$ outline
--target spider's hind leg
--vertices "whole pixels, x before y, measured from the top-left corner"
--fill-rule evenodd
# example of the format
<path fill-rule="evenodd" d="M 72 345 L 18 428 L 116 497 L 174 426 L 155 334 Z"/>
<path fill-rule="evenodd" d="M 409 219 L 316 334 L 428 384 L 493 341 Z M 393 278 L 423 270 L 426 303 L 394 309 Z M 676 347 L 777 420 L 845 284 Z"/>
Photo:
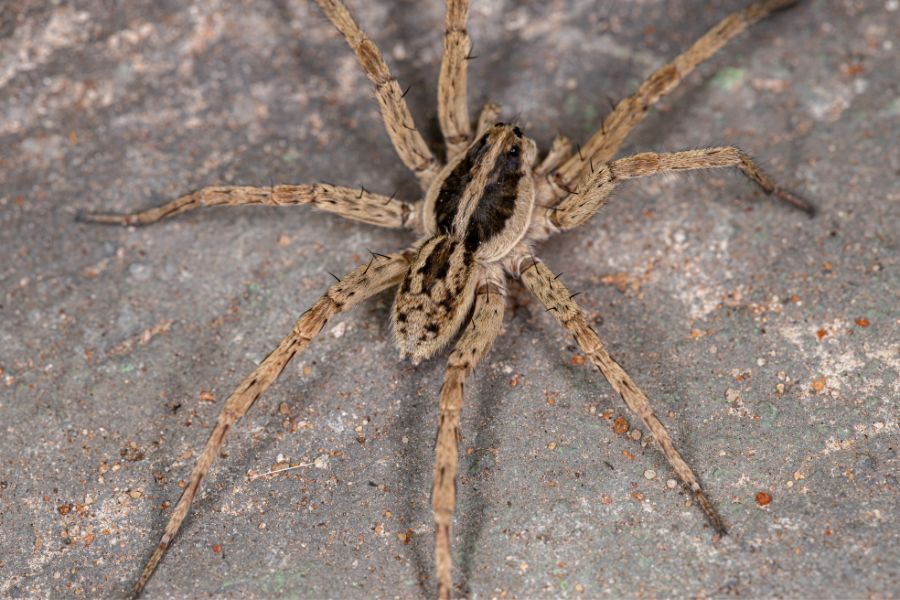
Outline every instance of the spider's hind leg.
<path fill-rule="evenodd" d="M 500 283 L 490 282 L 481 285 L 478 289 L 473 316 L 450 355 L 440 395 L 440 414 L 435 446 L 436 455 L 432 495 L 432 505 L 435 524 L 435 560 L 438 579 L 438 588 L 440 600 L 449 600 L 452 594 L 452 583 L 451 530 L 456 501 L 456 480 L 458 456 L 460 414 L 463 404 L 464 380 L 485 356 L 500 333 L 505 305 L 505 291 Z M 497 280 L 502 281 L 502 273 L 498 273 Z"/>
<path fill-rule="evenodd" d="M 90 213 L 79 215 L 78 219 L 87 222 L 126 225 L 148 225 L 201 207 L 251 205 L 264 205 L 273 206 L 309 204 L 313 207 L 351 219 L 390 228 L 412 227 L 413 206 L 397 199 L 369 192 L 363 188 L 356 189 L 325 184 L 309 184 L 305 185 L 278 185 L 270 187 L 226 186 L 209 186 L 151 209 L 125 214 L 101 213 Z"/>
<path fill-rule="evenodd" d="M 407 271 L 411 253 L 403 253 L 387 256 L 376 256 L 370 264 L 359 267 L 330 287 L 320 300 L 299 318 L 291 331 L 251 374 L 245 378 L 226 401 L 217 419 L 217 423 L 193 469 L 190 480 L 173 511 L 160 540 L 146 564 L 133 590 L 133 597 L 139 596 L 189 513 L 190 507 L 202 481 L 219 452 L 226 434 L 249 409 L 261 395 L 278 377 L 292 358 L 304 349 L 321 330 L 330 317 L 349 309 L 363 300 L 399 283 Z"/>
<path fill-rule="evenodd" d="M 724 523 L 703 490 L 695 474 L 677 450 L 666 428 L 654 413 L 646 396 L 618 363 L 610 357 L 597 333 L 591 328 L 584 314 L 573 299 L 572 295 L 559 279 L 541 262 L 526 254 L 521 254 L 512 263 L 525 285 L 555 317 L 562 326 L 570 332 L 581 349 L 601 372 L 613 388 L 621 397 L 631 412 L 637 415 L 659 445 L 666 459 L 697 501 L 716 533 L 720 535 L 726 534 Z"/>

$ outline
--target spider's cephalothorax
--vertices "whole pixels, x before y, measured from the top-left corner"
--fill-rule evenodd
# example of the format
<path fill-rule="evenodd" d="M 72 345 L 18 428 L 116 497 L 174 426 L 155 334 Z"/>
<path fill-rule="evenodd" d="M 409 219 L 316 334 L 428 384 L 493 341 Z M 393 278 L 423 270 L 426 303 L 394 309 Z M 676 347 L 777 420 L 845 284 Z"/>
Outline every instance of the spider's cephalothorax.
<path fill-rule="evenodd" d="M 401 160 L 419 179 L 425 200 L 408 202 L 359 189 L 320 184 L 255 187 L 225 186 L 208 187 L 155 208 L 127 215 L 99 214 L 86 216 L 89 221 L 135 225 L 148 224 L 202 206 L 254 204 L 280 205 L 305 204 L 366 223 L 410 230 L 422 238 L 408 250 L 387 255 L 373 254 L 371 260 L 340 279 L 297 321 L 292 330 L 227 399 L 217 422 L 156 547 L 133 588 L 139 595 L 185 520 L 193 500 L 227 433 L 331 317 L 388 288 L 399 287 L 393 309 L 394 335 L 401 352 L 416 363 L 431 356 L 460 331 L 449 358 L 440 395 L 432 497 L 438 594 L 446 600 L 452 593 L 451 548 L 460 422 L 465 380 L 501 333 L 507 278 L 518 278 L 560 323 L 646 428 L 717 534 L 725 534 L 725 526 L 641 389 L 612 357 L 565 285 L 533 253 L 534 246 L 554 234 L 583 225 L 607 202 L 616 188 L 627 179 L 685 170 L 737 168 L 765 192 L 810 213 L 813 207 L 772 182 L 748 155 L 734 147 L 717 147 L 662 154 L 649 152 L 612 160 L 628 135 L 651 107 L 695 68 L 752 23 L 799 0 L 757 0 L 743 10 L 727 17 L 674 61 L 654 72 L 633 95 L 618 103 L 595 134 L 574 154 L 569 140 L 559 136 L 538 166 L 535 144 L 516 127 L 496 122 L 501 109 L 492 103 L 483 108 L 473 132 L 466 98 L 467 66 L 471 44 L 466 28 L 469 0 L 448 0 L 443 55 L 438 87 L 438 116 L 449 159 L 442 167 L 417 130 L 401 89 L 374 43 L 360 30 L 341 0 L 315 0 L 345 38 L 373 85 L 389 136 Z"/>
<path fill-rule="evenodd" d="M 521 240 L 528 228 L 534 201 L 533 167 L 536 156 L 536 146 L 533 140 L 523 137 L 519 127 L 497 123 L 468 147 L 466 151 L 441 170 L 427 191 L 423 209 L 423 224 L 427 237 L 417 245 L 415 256 L 399 289 L 393 309 L 393 322 L 396 341 L 403 356 L 409 355 L 416 364 L 432 355 L 450 340 L 458 330 L 471 307 L 477 285 L 484 273 L 484 266 L 499 261 Z"/>

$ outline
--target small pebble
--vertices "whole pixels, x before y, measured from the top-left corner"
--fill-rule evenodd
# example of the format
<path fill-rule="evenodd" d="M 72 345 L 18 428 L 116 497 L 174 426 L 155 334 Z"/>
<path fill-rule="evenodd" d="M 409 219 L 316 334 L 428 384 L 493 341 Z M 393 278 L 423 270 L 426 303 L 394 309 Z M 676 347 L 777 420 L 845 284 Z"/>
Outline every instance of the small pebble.
<path fill-rule="evenodd" d="M 656 477 L 656 472 L 651 469 L 647 469 L 649 470 L 645 470 L 643 474 L 646 479 L 651 480 L 655 479 Z"/>
<path fill-rule="evenodd" d="M 336 325 L 331 329 L 331 335 L 336 338 L 341 338 L 346 331 L 347 327 L 346 321 L 342 321 Z"/>
<path fill-rule="evenodd" d="M 642 432 L 641 431 L 637 429 L 633 429 L 629 434 L 632 439 L 636 441 L 640 440 L 642 436 Z"/>
<path fill-rule="evenodd" d="M 674 479 L 668 479 L 666 483 L 667 487 L 670 489 L 674 489 L 677 485 L 677 481 Z"/>
<path fill-rule="evenodd" d="M 626 433 L 629 428 L 629 423 L 625 418 L 621 417 L 617 417 L 613 423 L 613 428 L 614 433 L 621 435 Z"/>

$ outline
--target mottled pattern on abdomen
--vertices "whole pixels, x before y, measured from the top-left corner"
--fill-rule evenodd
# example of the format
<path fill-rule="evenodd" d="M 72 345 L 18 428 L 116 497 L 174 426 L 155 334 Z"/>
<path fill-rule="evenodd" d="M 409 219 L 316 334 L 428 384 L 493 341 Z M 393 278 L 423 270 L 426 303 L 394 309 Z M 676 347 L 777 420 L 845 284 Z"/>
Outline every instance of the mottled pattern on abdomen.
<path fill-rule="evenodd" d="M 477 268 L 473 253 L 467 250 L 463 242 L 446 235 L 437 235 L 422 243 L 400 288 L 394 304 L 392 316 L 396 341 L 401 352 L 401 357 L 410 356 L 414 364 L 433 355 L 451 339 L 461 326 L 471 306 L 477 282 Z"/>

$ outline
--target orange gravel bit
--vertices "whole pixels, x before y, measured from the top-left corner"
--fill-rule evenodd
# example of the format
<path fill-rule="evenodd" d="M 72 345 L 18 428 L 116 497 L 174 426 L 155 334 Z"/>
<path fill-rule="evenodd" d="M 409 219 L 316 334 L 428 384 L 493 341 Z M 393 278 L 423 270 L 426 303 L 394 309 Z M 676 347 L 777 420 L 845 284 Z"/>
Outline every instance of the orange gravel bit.
<path fill-rule="evenodd" d="M 812 383 L 812 388 L 814 392 L 818 394 L 822 393 L 825 389 L 827 381 L 827 377 L 822 375 L 821 377 L 814 379 Z"/>
<path fill-rule="evenodd" d="M 756 494 L 755 499 L 758 505 L 762 507 L 769 505 L 772 501 L 772 497 L 769 493 L 764 491 L 761 491 Z"/>
<path fill-rule="evenodd" d="M 405 532 L 401 532 L 397 533 L 397 538 L 405 545 L 409 544 L 413 535 L 413 530 L 408 528 Z"/>
<path fill-rule="evenodd" d="M 865 328 L 869 326 L 869 321 L 866 317 L 856 318 L 855 322 L 857 326 Z"/>
<path fill-rule="evenodd" d="M 626 418 L 620 416 L 614 420 L 612 428 L 615 433 L 621 435 L 625 434 L 629 430 L 630 424 Z"/>

